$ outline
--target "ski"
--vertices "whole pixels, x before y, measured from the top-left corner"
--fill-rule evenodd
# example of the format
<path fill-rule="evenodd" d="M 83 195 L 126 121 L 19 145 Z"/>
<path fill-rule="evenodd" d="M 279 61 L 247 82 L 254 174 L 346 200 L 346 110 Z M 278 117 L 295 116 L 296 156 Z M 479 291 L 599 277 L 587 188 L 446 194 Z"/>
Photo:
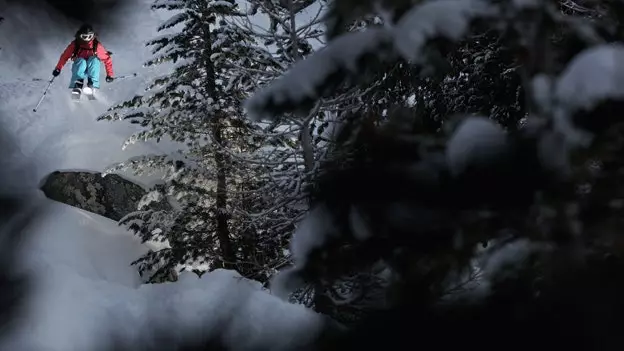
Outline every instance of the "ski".
<path fill-rule="evenodd" d="M 72 89 L 71 93 L 71 97 L 73 101 L 79 102 L 81 99 L 82 95 L 85 95 L 88 99 L 92 101 L 97 99 L 94 93 L 94 89 L 87 87 L 82 89 L 76 88 Z"/>
<path fill-rule="evenodd" d="M 80 79 L 75 82 L 74 87 L 72 90 L 72 99 L 76 101 L 78 101 L 80 100 L 83 88 L 83 80 Z"/>
<path fill-rule="evenodd" d="M 74 100 L 79 101 L 81 97 L 82 90 L 78 88 L 73 88 L 71 92 L 71 96 L 72 100 Z"/>

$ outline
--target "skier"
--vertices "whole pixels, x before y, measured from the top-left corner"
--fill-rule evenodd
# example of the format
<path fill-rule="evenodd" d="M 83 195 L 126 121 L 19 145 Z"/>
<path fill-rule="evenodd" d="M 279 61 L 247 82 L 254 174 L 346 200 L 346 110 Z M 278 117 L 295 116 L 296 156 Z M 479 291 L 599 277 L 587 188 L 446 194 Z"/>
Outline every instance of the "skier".
<path fill-rule="evenodd" d="M 93 89 L 99 89 L 100 65 L 103 61 L 106 72 L 106 81 L 111 83 L 114 79 L 112 61 L 110 54 L 98 40 L 92 27 L 87 24 L 83 24 L 78 30 L 75 35 L 75 40 L 70 43 L 61 55 L 59 60 L 52 74 L 54 77 L 58 76 L 66 62 L 71 58 L 74 62 L 72 68 L 72 75 L 69 87 L 72 91 L 72 95 L 75 99 L 79 99 L 81 92 L 93 97 Z M 85 77 L 87 80 L 87 86 L 83 88 Z"/>

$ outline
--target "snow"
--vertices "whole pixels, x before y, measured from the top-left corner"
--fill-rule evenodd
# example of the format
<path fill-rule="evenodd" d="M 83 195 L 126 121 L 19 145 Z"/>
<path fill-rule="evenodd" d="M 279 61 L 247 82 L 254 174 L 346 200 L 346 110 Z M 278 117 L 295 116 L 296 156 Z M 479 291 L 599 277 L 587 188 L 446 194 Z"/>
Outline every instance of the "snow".
<path fill-rule="evenodd" d="M 455 176 L 459 175 L 469 167 L 480 163 L 487 162 L 493 157 L 505 151 L 507 146 L 507 138 L 506 134 L 501 127 L 494 122 L 484 117 L 466 117 L 457 128 L 447 144 L 446 155 L 447 162 L 450 172 Z"/>
<path fill-rule="evenodd" d="M 468 31 L 471 20 L 478 16 L 493 15 L 495 8 L 490 4 L 480 0 L 439 0 L 425 3 L 420 6 L 415 6 L 404 15 L 393 29 L 393 35 L 395 48 L 405 59 L 418 62 L 422 49 L 428 40 L 441 36 L 454 41 L 458 40 Z"/>
<path fill-rule="evenodd" d="M 559 77 L 549 77 L 542 74 L 533 78 L 532 84 L 535 99 L 542 111 L 552 115 L 554 119 L 554 130 L 541 138 L 539 151 L 542 162 L 552 168 L 564 172 L 568 169 L 568 152 L 575 147 L 586 147 L 591 143 L 593 136 L 589 131 L 583 130 L 574 124 L 573 119 L 574 115 L 580 112 L 589 112 L 600 104 L 609 100 L 621 100 L 624 96 L 624 72 L 619 65 L 624 59 L 624 46 L 620 44 L 601 44 L 587 49 L 575 56 L 564 70 Z"/>
<path fill-rule="evenodd" d="M 378 28 L 360 32 L 351 32 L 337 38 L 329 45 L 321 49 L 306 59 L 296 63 L 285 74 L 262 89 L 246 101 L 245 106 L 251 120 L 273 120 L 280 116 L 273 116 L 266 113 L 267 106 L 301 102 L 310 98 L 318 98 L 321 91 L 319 91 L 322 85 L 326 84 L 330 76 L 341 70 L 357 73 L 357 63 L 364 54 L 378 51 L 378 49 L 390 40 L 389 34 L 385 29 Z"/>
<path fill-rule="evenodd" d="M 538 74 L 532 79 L 531 83 L 533 94 L 534 102 L 539 106 L 542 111 L 551 111 L 552 107 L 552 103 L 553 95 L 552 93 L 553 81 L 550 77 L 545 74 Z"/>
<path fill-rule="evenodd" d="M 35 274 L 36 289 L 29 302 L 30 314 L 22 317 L 26 323 L 18 333 L 10 349 L 47 349 L 37 345 L 46 345 L 52 350 L 70 350 L 78 348 L 89 349 L 93 335 L 96 330 L 95 321 L 104 319 L 99 315 L 106 312 L 103 305 L 111 301 L 110 296 L 116 293 L 120 294 L 129 288 L 137 289 L 140 283 L 139 275 L 128 267 L 127 259 L 141 254 L 147 248 L 128 235 L 120 236 L 120 230 L 114 222 L 78 209 L 51 201 L 48 211 L 31 230 L 38 234 L 30 236 L 30 241 L 25 248 L 26 255 L 20 265 Z M 76 337 L 68 337 L 77 330 L 85 331 Z M 110 287 L 108 292 L 103 288 L 107 283 Z"/>
<path fill-rule="evenodd" d="M 299 265 L 303 265 L 307 262 L 305 260 L 311 252 L 311 251 L 324 245 L 327 238 L 340 235 L 337 229 L 333 224 L 333 219 L 328 209 L 321 205 L 312 209 L 304 221 L 299 226 L 293 235 L 290 245 L 290 249 L 294 258 Z"/>
<path fill-rule="evenodd" d="M 624 57 L 624 45 L 618 44 L 606 44 L 596 46 L 586 50 L 576 56 L 562 74 L 557 83 L 555 96 L 557 101 L 571 110 L 589 110 L 607 99 L 620 99 L 624 97 L 624 71 L 621 67 Z"/>
<path fill-rule="evenodd" d="M 573 117 L 580 112 L 589 112 L 600 104 L 610 100 L 621 100 L 624 96 L 624 71 L 619 67 L 619 63 L 624 59 L 624 46 L 620 44 L 600 44 L 585 50 L 575 56 L 558 78 L 541 75 L 534 77 L 532 83 L 535 99 L 543 112 L 553 116 L 553 130 L 543 135 L 539 141 L 539 156 L 543 164 L 556 171 L 566 174 L 570 171 L 568 157 L 570 150 L 579 147 L 587 147 L 593 141 L 593 134 L 580 128 L 574 122 Z"/>
<path fill-rule="evenodd" d="M 129 265 L 150 248 L 114 222 L 100 216 L 45 199 L 39 191 L 35 197 L 50 209 L 30 230 L 34 234 L 26 244 L 24 255 L 16 267 L 34 273 L 35 288 L 19 327 L 10 339 L 3 340 L 0 349 L 6 350 L 86 351 L 110 341 L 110 332 L 136 343 L 155 335 L 151 327 L 160 326 L 159 332 L 178 339 L 191 337 L 217 330 L 222 331 L 228 345 L 238 349 L 302 349 L 295 341 L 304 343 L 315 337 L 324 324 L 321 317 L 302 306 L 289 304 L 263 290 L 260 284 L 244 279 L 229 270 L 204 274 L 201 279 L 191 273 L 182 273 L 176 283 L 143 285 L 135 267 Z M 100 40 L 112 51 L 115 71 L 130 78 L 102 84 L 98 101 L 75 103 L 70 101 L 67 86 L 70 74 L 70 63 L 65 67 L 36 113 L 32 111 L 62 50 L 72 38 L 78 24 L 68 21 L 43 2 L 39 8 L 23 9 L 19 3 L 0 0 L 4 21 L 0 30 L 16 34 L 0 36 L 0 133 L 15 137 L 17 144 L 5 149 L 0 168 L 11 176 L 11 186 L 31 192 L 39 187 L 41 179 L 57 169 L 85 169 L 101 172 L 109 166 L 138 155 L 167 153 L 178 146 L 172 143 L 138 143 L 124 151 L 120 148 L 126 138 L 139 130 L 136 125 L 118 122 L 97 122 L 96 118 L 111 104 L 143 92 L 143 88 L 155 77 L 162 74 L 163 67 L 144 69 L 141 64 L 152 57 L 144 42 L 159 34 L 156 29 L 171 14 L 148 10 L 152 1 L 140 0 L 133 3 L 118 27 L 100 31 Z M 148 177 L 125 176 L 140 183 L 151 183 Z"/>
<path fill-rule="evenodd" d="M 56 78 L 47 95 L 36 113 L 32 111 L 45 88 L 61 52 L 72 38 L 78 23 L 73 23 L 63 18 L 53 9 L 44 4 L 36 8 L 23 8 L 16 2 L 6 3 L 0 0 L 5 20 L 2 25 L 2 31 L 16 34 L 0 36 L 0 114 L 3 131 L 19 140 L 15 150 L 0 161 L 0 167 L 15 174 L 20 186 L 29 187 L 36 186 L 41 178 L 59 168 L 76 168 L 100 171 L 109 165 L 143 153 L 160 153 L 172 147 L 170 143 L 141 143 L 126 151 L 121 150 L 122 142 L 139 127 L 125 123 L 96 122 L 96 117 L 105 111 L 109 104 L 141 92 L 143 87 L 157 72 L 141 68 L 141 63 L 150 57 L 149 49 L 144 46 L 145 40 L 157 34 L 156 27 L 167 16 L 149 9 L 149 2 L 137 3 L 128 6 L 135 18 L 121 18 L 119 27 L 100 31 L 100 38 L 107 48 L 115 52 L 112 59 L 117 75 L 137 73 L 138 76 L 107 83 L 102 79 L 101 89 L 97 93 L 99 101 L 82 101 L 78 103 L 70 101 L 68 84 L 71 73 L 71 62 L 64 67 L 60 76 Z M 25 165 L 25 159 L 34 164 L 34 170 Z M 23 42 L 28 42 L 28 50 L 24 51 Z M 37 22 L 31 19 L 37 15 Z"/>
<path fill-rule="evenodd" d="M 167 20 L 159 25 L 158 29 L 161 30 L 171 27 L 172 27 L 178 24 L 187 18 L 187 14 L 185 13 L 179 13 L 172 16 Z M 162 39 L 172 39 L 169 37 L 173 37 L 173 35 L 164 35 L 150 40 L 150 41 L 154 42 L 159 40 Z"/>
<path fill-rule="evenodd" d="M 292 266 L 284 269 L 275 274 L 271 280 L 270 286 L 272 295 L 276 296 L 285 301 L 290 297 L 293 292 L 304 287 L 305 283 L 300 274 L 300 268 Z"/>
<path fill-rule="evenodd" d="M 532 254 L 547 251 L 553 248 L 549 246 L 550 245 L 534 242 L 524 238 L 511 241 L 499 247 L 495 241 L 488 244 L 488 248 L 477 250 L 477 256 L 474 263 L 479 272 L 478 277 L 475 282 L 469 285 L 467 290 L 459 294 L 458 297 L 463 295 L 477 299 L 482 299 L 492 292 L 492 282 L 497 278 L 507 277 L 511 275 L 517 274 L 518 270 L 512 269 L 523 267 Z"/>
<path fill-rule="evenodd" d="M 21 328 L 1 349 L 58 351 L 89 350 L 109 340 L 110 333 L 119 333 L 129 342 L 141 342 L 142 338 L 152 336 L 151 328 L 158 327 L 174 340 L 191 338 L 212 330 L 221 330 L 228 345 L 238 349 L 256 348 L 280 350 L 300 348 L 300 343 L 310 342 L 322 328 L 323 318 L 300 305 L 288 304 L 263 290 L 260 283 L 247 280 L 232 271 L 221 270 L 205 274 L 200 279 L 192 273 L 182 273 L 177 283 L 142 285 L 136 269 L 127 264 L 148 250 L 139 240 L 108 219 L 62 204 L 45 199 L 40 200 L 49 202 L 47 214 L 31 229 L 34 234 L 26 246 L 26 255 L 19 267 L 35 274 L 37 285 L 29 307 L 31 311 L 23 317 Z"/>
<path fill-rule="evenodd" d="M 303 282 L 299 276 L 300 269 L 306 265 L 307 259 L 312 251 L 323 246 L 329 238 L 340 236 L 338 230 L 334 225 L 332 217 L 327 207 L 320 205 L 311 210 L 300 224 L 293 235 L 290 244 L 290 248 L 291 256 L 296 265 L 279 272 L 272 280 L 270 285 L 272 294 L 286 300 L 292 292 L 301 287 Z"/>
<path fill-rule="evenodd" d="M 415 6 L 406 13 L 394 27 L 376 27 L 358 32 L 350 32 L 340 36 L 302 61 L 295 64 L 284 75 L 262 88 L 246 101 L 245 108 L 251 120 L 275 120 L 283 108 L 292 104 L 298 105 L 307 100 L 317 100 L 323 93 L 323 85 L 327 84 L 330 78 L 338 72 L 346 71 L 354 75 L 359 74 L 357 65 L 364 55 L 374 53 L 381 61 L 397 54 L 417 64 L 422 55 L 422 50 L 430 39 L 441 37 L 456 41 L 466 34 L 473 19 L 495 15 L 497 8 L 482 0 L 437 0 Z"/>
<path fill-rule="evenodd" d="M 233 7 L 237 4 L 233 3 L 231 3 L 227 1 L 217 0 L 218 1 L 214 1 L 209 4 L 213 7 Z"/>

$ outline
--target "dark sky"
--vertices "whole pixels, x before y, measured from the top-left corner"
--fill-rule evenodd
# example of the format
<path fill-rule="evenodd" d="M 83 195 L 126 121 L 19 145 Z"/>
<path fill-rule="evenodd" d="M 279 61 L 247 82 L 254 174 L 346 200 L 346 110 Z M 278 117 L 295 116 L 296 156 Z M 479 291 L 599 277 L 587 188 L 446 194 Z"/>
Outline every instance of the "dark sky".
<path fill-rule="evenodd" d="M 39 6 L 43 3 L 47 3 L 55 8 L 69 19 L 72 20 L 89 23 L 95 26 L 100 30 L 107 27 L 117 25 L 117 19 L 120 13 L 127 9 L 127 5 L 131 4 L 133 0 L 7 0 L 7 2 L 15 2 L 21 5 L 33 7 Z"/>

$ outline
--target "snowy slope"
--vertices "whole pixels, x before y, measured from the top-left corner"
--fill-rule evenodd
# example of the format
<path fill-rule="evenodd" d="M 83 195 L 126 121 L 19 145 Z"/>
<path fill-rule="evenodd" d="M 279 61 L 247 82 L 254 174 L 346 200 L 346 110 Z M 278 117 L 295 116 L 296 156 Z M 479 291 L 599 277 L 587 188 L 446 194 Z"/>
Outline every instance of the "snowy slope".
<path fill-rule="evenodd" d="M 186 338 L 190 335 L 208 333 L 212 330 L 224 330 L 227 343 L 239 349 L 301 349 L 291 341 L 303 342 L 314 338 L 322 323 L 319 316 L 304 308 L 286 303 L 264 291 L 259 284 L 243 279 L 231 271 L 217 271 L 198 278 L 193 274 L 181 275 L 179 281 L 171 284 L 143 285 L 135 268 L 129 264 L 147 250 L 136 238 L 112 221 L 91 213 L 45 199 L 41 193 L 34 196 L 51 208 L 31 230 L 34 234 L 26 245 L 23 260 L 16 266 L 34 273 L 35 288 L 26 314 L 21 317 L 21 325 L 12 338 L 0 345 L 1 350 L 89 351 L 111 339 L 109 332 L 135 342 L 154 336 L 151 327 L 157 325 L 173 337 Z M 32 110 L 47 82 L 32 78 L 48 79 L 61 52 L 69 42 L 79 23 L 69 23 L 49 7 L 25 10 L 17 3 L 0 0 L 4 20 L 0 32 L 0 135 L 9 134 L 17 139 L 17 146 L 3 150 L 0 169 L 12 175 L 13 185 L 32 195 L 43 176 L 56 169 L 86 169 L 98 171 L 111 164 L 135 155 L 170 150 L 171 144 L 140 144 L 122 151 L 121 144 L 136 129 L 127 123 L 95 122 L 96 117 L 112 103 L 141 92 L 147 81 L 163 72 L 142 68 L 142 63 L 151 56 L 143 42 L 156 35 L 157 24 L 168 17 L 168 13 L 157 13 L 147 9 L 151 1 L 137 0 L 118 28 L 98 33 L 107 49 L 112 51 L 116 75 L 139 73 L 137 77 L 109 84 L 102 82 L 99 101 L 76 104 L 69 100 L 67 85 L 70 71 L 69 63 L 53 85 L 48 96 L 35 114 Z"/>
<path fill-rule="evenodd" d="M 140 279 L 135 269 L 127 264 L 147 250 L 134 237 L 108 219 L 62 204 L 45 199 L 40 200 L 49 203 L 49 211 L 31 230 L 35 233 L 26 245 L 26 256 L 19 266 L 35 274 L 37 284 L 34 296 L 29 306 L 30 312 L 22 317 L 22 324 L 15 337 L 0 347 L 4 350 L 89 351 L 111 339 L 111 332 L 131 342 L 141 342 L 142 337 L 154 336 L 151 327 L 160 326 L 174 338 L 185 338 L 208 333 L 217 326 L 225 332 L 227 342 L 238 349 L 256 348 L 282 350 L 300 348 L 292 342 L 307 342 L 321 329 L 321 317 L 302 307 L 286 303 L 262 290 L 260 283 L 249 281 L 230 271 L 215 271 L 199 279 L 193 273 L 182 274 L 178 283 L 140 286 Z"/>
<path fill-rule="evenodd" d="M 155 144 L 140 144 L 121 151 L 122 142 L 137 129 L 127 123 L 96 122 L 95 118 L 111 104 L 141 92 L 146 82 L 159 73 L 141 66 L 151 55 L 143 42 L 155 35 L 157 24 L 165 18 L 168 14 L 149 10 L 149 1 L 138 1 L 128 8 L 128 18 L 121 18 L 119 27 L 100 32 L 100 39 L 107 49 L 113 52 L 115 75 L 139 73 L 134 77 L 109 83 L 103 82 L 104 70 L 99 94 L 100 101 L 75 103 L 69 100 L 68 86 L 71 73 L 71 62 L 66 65 L 37 112 L 33 110 L 62 51 L 72 39 L 76 29 L 80 23 L 70 23 L 42 1 L 40 8 L 22 8 L 18 2 L 5 3 L 0 0 L 5 20 L 0 31 L 0 109 L 1 127 L 18 139 L 19 145 L 10 157 L 4 159 L 0 167 L 14 171 L 22 185 L 33 186 L 45 175 L 57 169 L 88 169 L 98 171 L 111 164 L 142 153 L 160 153 L 173 147 L 165 143 Z M 36 165 L 36 172 L 25 171 L 23 161 L 27 158 Z"/>

